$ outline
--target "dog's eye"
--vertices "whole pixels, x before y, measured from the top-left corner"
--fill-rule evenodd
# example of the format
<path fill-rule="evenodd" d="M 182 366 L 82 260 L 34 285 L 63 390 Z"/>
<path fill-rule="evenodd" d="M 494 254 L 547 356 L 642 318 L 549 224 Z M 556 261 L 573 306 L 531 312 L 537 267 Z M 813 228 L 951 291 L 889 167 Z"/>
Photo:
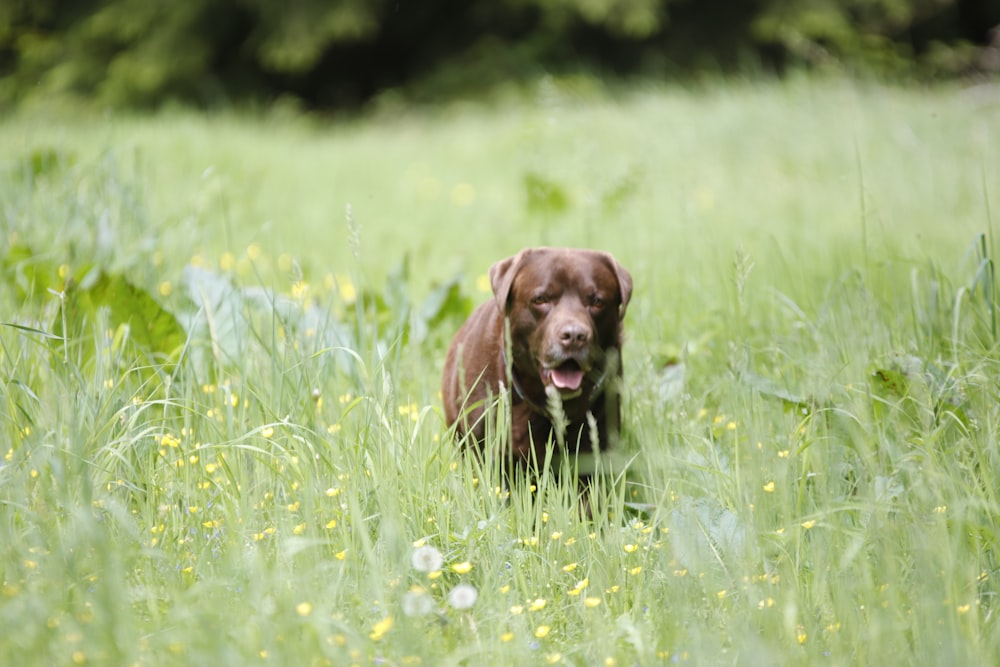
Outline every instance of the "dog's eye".
<path fill-rule="evenodd" d="M 531 304 L 535 306 L 542 306 L 549 303 L 551 299 L 548 295 L 537 295 L 531 298 Z"/>
<path fill-rule="evenodd" d="M 602 309 L 605 303 L 604 299 L 599 295 L 595 294 L 590 297 L 589 303 L 590 307 L 596 310 Z"/>

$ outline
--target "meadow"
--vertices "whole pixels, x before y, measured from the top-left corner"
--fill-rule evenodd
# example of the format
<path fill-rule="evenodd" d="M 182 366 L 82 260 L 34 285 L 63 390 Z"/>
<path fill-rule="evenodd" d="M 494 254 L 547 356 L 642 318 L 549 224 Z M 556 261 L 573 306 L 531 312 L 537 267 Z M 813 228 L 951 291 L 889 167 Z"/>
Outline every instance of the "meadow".
<path fill-rule="evenodd" d="M 365 117 L 333 119 L 286 111 L 86 115 L 37 110 L 0 121 L 0 262 L 0 625 L 0 665 L 321 665 L 994 664 L 1000 654 L 996 596 L 1000 588 L 1000 364 L 993 221 L 1000 202 L 1000 92 L 988 86 L 903 88 L 868 82 L 793 77 L 786 81 L 606 88 L 589 81 L 546 79 L 519 97 L 414 109 L 387 101 Z M 546 244 L 610 250 L 631 272 L 637 286 L 625 320 L 625 432 L 592 496 L 593 519 L 578 512 L 574 486 L 543 475 L 532 485 L 503 486 L 496 470 L 460 453 L 443 423 L 438 386 L 446 343 L 474 304 L 489 298 L 487 267 L 523 247 Z"/>

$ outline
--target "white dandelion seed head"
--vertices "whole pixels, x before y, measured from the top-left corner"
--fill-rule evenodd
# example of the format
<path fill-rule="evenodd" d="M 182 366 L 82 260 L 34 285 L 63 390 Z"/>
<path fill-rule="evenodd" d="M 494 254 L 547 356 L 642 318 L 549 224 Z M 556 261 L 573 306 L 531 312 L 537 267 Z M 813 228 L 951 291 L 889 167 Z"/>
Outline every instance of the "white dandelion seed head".
<path fill-rule="evenodd" d="M 405 615 L 410 617 L 427 615 L 434 610 L 434 600 L 423 591 L 407 591 L 402 598 L 402 610 Z"/>
<path fill-rule="evenodd" d="M 439 550 L 432 546 L 428 545 L 424 545 L 415 549 L 411 558 L 411 562 L 414 569 L 421 572 L 435 572 L 441 569 L 443 565 L 443 558 Z"/>
<path fill-rule="evenodd" d="M 461 610 L 468 609 L 475 605 L 478 598 L 478 591 L 474 586 L 467 584 L 457 584 L 449 593 L 447 599 L 449 605 L 456 610 Z"/>

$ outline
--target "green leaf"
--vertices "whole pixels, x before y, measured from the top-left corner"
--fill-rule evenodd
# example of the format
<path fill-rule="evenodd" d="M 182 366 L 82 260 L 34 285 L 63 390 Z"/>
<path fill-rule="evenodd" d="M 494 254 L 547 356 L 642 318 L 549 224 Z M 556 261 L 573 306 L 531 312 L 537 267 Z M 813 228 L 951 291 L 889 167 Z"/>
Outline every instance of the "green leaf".
<path fill-rule="evenodd" d="M 3 260 L 3 280 L 16 289 L 22 298 L 36 300 L 42 297 L 48 298 L 48 290 L 53 289 L 58 289 L 58 277 L 57 270 L 52 262 L 43 260 L 28 245 L 14 244 L 9 249 Z"/>
<path fill-rule="evenodd" d="M 35 335 L 39 336 L 43 338 L 58 340 L 63 340 L 62 336 L 48 332 L 43 330 L 14 323 L 2 322 L 0 326 L 6 326 L 20 331 L 23 333 Z"/>
<path fill-rule="evenodd" d="M 902 371 L 886 368 L 880 368 L 871 372 L 869 380 L 873 393 L 882 398 L 900 398 L 907 395 L 909 387 L 909 382 L 906 376 Z"/>
<path fill-rule="evenodd" d="M 740 380 L 764 396 L 781 400 L 785 411 L 788 412 L 793 410 L 797 413 L 805 415 L 813 411 L 812 402 L 808 397 L 796 394 L 766 378 L 744 370 L 740 375 Z"/>
<path fill-rule="evenodd" d="M 72 156 L 65 156 L 62 152 L 53 148 L 37 148 L 31 152 L 29 156 L 24 160 L 24 171 L 33 178 L 58 173 L 73 162 Z"/>
<path fill-rule="evenodd" d="M 303 335 L 308 330 L 314 344 L 320 348 L 354 347 L 352 335 L 343 322 L 330 311 L 315 304 L 304 304 L 259 287 L 239 287 L 226 276 L 201 267 L 186 266 L 180 281 L 185 304 L 177 314 L 192 343 L 190 353 L 197 365 L 214 373 L 222 366 L 242 364 L 251 345 L 258 344 L 266 347 L 273 344 L 272 333 L 278 325 L 292 335 Z M 217 363 L 209 363 L 205 355 L 211 355 Z"/>
<path fill-rule="evenodd" d="M 117 326 L 123 324 L 128 325 L 130 338 L 144 351 L 160 360 L 173 359 L 184 344 L 186 335 L 176 317 L 164 308 L 145 290 L 135 285 L 121 275 L 100 273 L 89 289 L 83 291 L 83 297 L 89 300 L 90 310 L 106 306 L 110 311 L 112 324 Z"/>
<path fill-rule="evenodd" d="M 217 366 L 199 358 L 209 349 L 217 361 L 225 364 L 237 362 L 241 357 L 252 334 L 250 317 L 258 303 L 264 308 L 270 304 L 269 294 L 262 291 L 250 294 L 238 288 L 225 276 L 206 269 L 188 265 L 183 271 L 181 278 L 182 295 L 187 299 L 186 306 L 179 312 L 183 325 L 193 342 L 192 352 L 199 366 L 214 370 Z"/>
<path fill-rule="evenodd" d="M 452 319 L 460 320 L 467 317 L 472 308 L 472 301 L 462 292 L 460 276 L 457 275 L 450 280 L 432 289 L 415 314 L 413 326 L 413 336 L 418 342 L 425 340 L 430 330 L 445 321 Z"/>
<path fill-rule="evenodd" d="M 569 207 L 569 198 L 564 188 L 555 182 L 533 172 L 528 172 L 524 177 L 524 184 L 527 200 L 527 209 L 530 214 L 555 214 L 565 212 Z"/>

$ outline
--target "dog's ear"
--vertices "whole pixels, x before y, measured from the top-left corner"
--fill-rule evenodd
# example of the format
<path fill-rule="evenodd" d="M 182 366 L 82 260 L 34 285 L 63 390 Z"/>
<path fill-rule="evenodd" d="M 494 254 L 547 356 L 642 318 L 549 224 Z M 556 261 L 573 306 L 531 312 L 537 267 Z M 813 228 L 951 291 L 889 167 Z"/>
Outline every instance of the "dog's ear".
<path fill-rule="evenodd" d="M 509 313 L 511 292 L 513 282 L 523 258 L 531 249 L 525 249 L 513 256 L 497 262 L 490 267 L 489 274 L 492 288 L 498 308 L 502 314 Z"/>
<path fill-rule="evenodd" d="M 620 296 L 619 319 L 623 319 L 625 315 L 626 309 L 631 297 L 633 289 L 633 282 L 630 273 L 618 263 L 610 253 L 602 253 L 615 275 L 619 286 Z"/>

